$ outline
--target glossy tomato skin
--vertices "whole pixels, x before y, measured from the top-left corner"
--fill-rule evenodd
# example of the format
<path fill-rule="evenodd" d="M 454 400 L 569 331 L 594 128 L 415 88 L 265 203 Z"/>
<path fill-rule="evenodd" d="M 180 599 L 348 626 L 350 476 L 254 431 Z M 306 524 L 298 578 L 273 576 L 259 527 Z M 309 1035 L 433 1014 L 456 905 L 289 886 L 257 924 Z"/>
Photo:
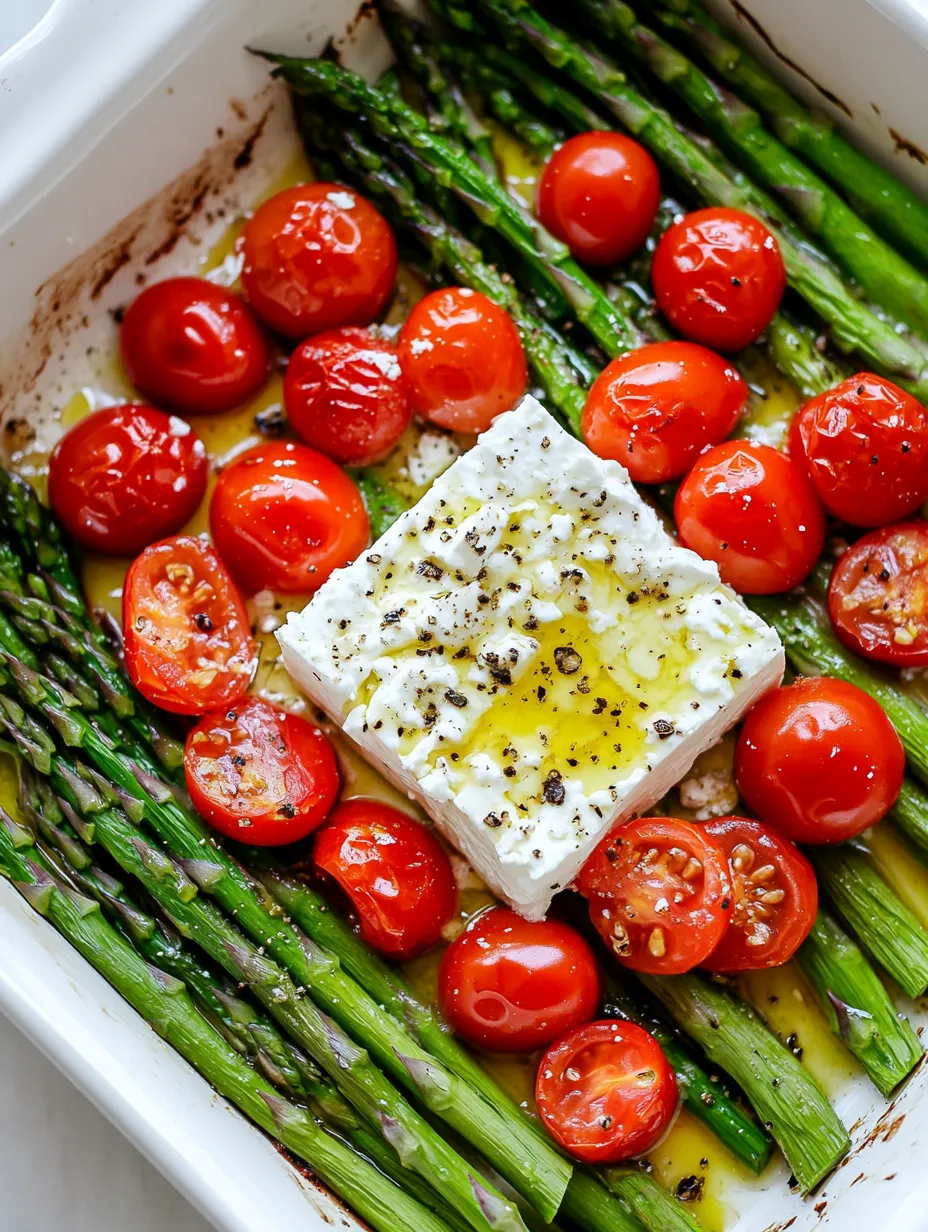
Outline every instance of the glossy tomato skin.
<path fill-rule="evenodd" d="M 100 409 L 81 420 L 64 435 L 54 449 L 49 462 L 49 502 L 71 537 L 85 549 L 110 555 L 133 555 L 151 542 L 179 530 L 194 513 L 205 493 L 207 478 L 207 456 L 202 442 L 185 422 L 146 405 L 126 404 Z"/>
<path fill-rule="evenodd" d="M 678 1106 L 678 1089 L 675 1075 L 657 1041 L 639 1025 L 623 1021 L 607 1020 L 588 1024 L 569 1033 L 547 1051 L 540 1062 L 536 1080 L 536 1103 L 544 1125 L 557 1143 L 573 1158 L 589 1164 L 609 1164 L 643 1155 L 655 1147 L 670 1128 Z"/>
<path fill-rule="evenodd" d="M 575 258 L 593 266 L 608 266 L 626 260 L 643 244 L 653 224 L 660 202 L 660 180 L 657 165 L 645 148 L 631 138 L 615 132 L 593 131 L 575 135 L 562 144 L 547 161 L 538 184 L 537 215 L 546 229 L 569 246 Z"/>
<path fill-rule="evenodd" d="M 869 659 L 899 667 L 918 667 L 928 664 L 928 522 L 919 520 L 901 523 L 870 532 L 854 543 L 843 553 L 833 569 L 828 595 L 829 612 L 835 632 L 845 646 Z"/>
<path fill-rule="evenodd" d="M 652 265 L 652 278 L 656 300 L 673 327 L 687 338 L 722 351 L 737 351 L 755 341 L 774 317 L 786 286 L 785 269 L 776 239 L 758 219 L 739 210 L 713 207 L 692 212 L 668 229 L 657 244 Z"/>
<path fill-rule="evenodd" d="M 790 438 L 790 454 L 804 463 L 822 501 L 830 513 L 853 525 L 869 527 L 895 522 L 911 514 L 928 499 L 928 415 L 918 400 L 883 377 L 860 372 L 805 403 L 794 417 Z"/>
<path fill-rule="evenodd" d="M 269 377 L 269 355 L 265 340 L 247 305 L 238 295 L 203 278 L 179 277 L 156 283 L 144 289 L 127 309 L 120 328 L 120 346 L 125 366 L 133 385 L 156 404 L 187 414 L 220 413 L 247 401 Z"/>
<path fill-rule="evenodd" d="M 532 1052 L 593 1018 L 599 1005 L 600 981 L 595 956 L 584 938 L 570 926 L 554 920 L 529 921 L 505 907 L 493 907 L 472 919 L 466 930 L 453 941 L 443 957 L 439 978 L 439 1001 L 445 1017 L 457 1034 L 478 1047 L 501 1052 Z"/>
<path fill-rule="evenodd" d="M 702 827 L 676 818 L 641 817 L 616 826 L 600 843 L 579 873 L 575 885 L 588 900 L 591 920 L 621 964 L 651 974 L 680 974 L 702 964 L 719 943 L 728 926 L 732 905 L 727 856 Z"/>
<path fill-rule="evenodd" d="M 241 281 L 254 310 L 267 325 L 290 338 L 301 339 L 342 325 L 369 325 L 383 312 L 392 294 L 397 270 L 397 251 L 394 235 L 383 217 L 369 201 L 342 185 L 320 181 L 287 189 L 266 201 L 245 225 L 241 242 L 244 258 Z"/>
<path fill-rule="evenodd" d="M 285 593 L 315 592 L 334 570 L 352 561 L 369 541 L 369 525 L 366 510 L 356 485 L 336 464 L 318 452 L 298 443 L 280 441 L 261 445 L 239 456 L 223 471 L 214 490 L 210 507 L 210 530 L 217 549 L 249 595 L 266 588 Z"/>
<path fill-rule="evenodd" d="M 482 294 L 469 288 L 451 287 L 432 292 L 415 305 L 400 333 L 398 349 L 413 411 L 443 428 L 464 432 L 483 432 L 497 415 L 514 407 L 525 391 L 529 377 L 525 355 L 517 330 L 508 314 Z"/>
<path fill-rule="evenodd" d="M 795 842 L 823 845 L 852 838 L 880 820 L 890 810 L 902 786 L 905 759 L 901 741 L 881 706 L 856 686 L 833 678 L 809 678 L 770 691 L 748 714 L 736 745 L 735 776 L 742 797 L 761 819 Z"/>
<path fill-rule="evenodd" d="M 719 944 L 703 965 L 712 972 L 727 973 L 763 969 L 784 964 L 790 959 L 811 931 L 818 907 L 817 881 L 811 865 L 794 844 L 765 823 L 733 815 L 706 823 L 706 830 L 725 852 L 729 860 L 734 906 L 730 925 Z"/>
<path fill-rule="evenodd" d="M 824 545 L 825 519 L 819 499 L 806 474 L 791 458 L 768 446 L 738 440 L 724 442 L 703 453 L 681 485 L 675 499 L 675 518 L 681 542 L 704 558 L 717 562 L 722 579 L 742 594 L 768 594 L 789 590 L 804 580 L 813 569 Z"/>
<path fill-rule="evenodd" d="M 284 402 L 289 422 L 302 440 L 342 465 L 365 466 L 385 458 L 395 446 L 413 417 L 404 378 L 393 346 L 364 328 L 350 326 L 324 332 L 304 342 L 292 352 L 284 380 Z"/>
<path fill-rule="evenodd" d="M 181 535 L 147 547 L 128 569 L 123 591 L 123 622 L 126 668 L 135 686 L 152 703 L 174 713 L 196 715 L 237 702 L 247 691 L 257 660 L 244 605 L 221 560 L 205 538 Z"/>
<path fill-rule="evenodd" d="M 611 361 L 594 383 L 583 411 L 581 430 L 587 446 L 601 457 L 619 461 L 637 483 L 660 483 L 683 476 L 706 447 L 724 439 L 736 426 L 748 397 L 748 387 L 734 367 L 715 353 L 693 343 L 672 341 L 650 344 Z"/>
<path fill-rule="evenodd" d="M 337 763 L 331 742 L 318 727 L 255 696 L 248 696 L 230 706 L 208 713 L 188 735 L 185 750 L 185 774 L 188 791 L 197 810 L 211 826 L 226 837 L 257 846 L 277 846 L 302 840 L 322 823 L 337 798 L 339 783 Z"/>
<path fill-rule="evenodd" d="M 325 878 L 331 878 L 348 898 L 358 921 L 361 938 L 376 950 L 398 960 L 404 961 L 436 945 L 456 909 L 457 892 L 450 860 L 431 830 L 399 811 L 373 800 L 355 799 L 339 805 L 314 839 L 313 858 L 316 869 Z"/>

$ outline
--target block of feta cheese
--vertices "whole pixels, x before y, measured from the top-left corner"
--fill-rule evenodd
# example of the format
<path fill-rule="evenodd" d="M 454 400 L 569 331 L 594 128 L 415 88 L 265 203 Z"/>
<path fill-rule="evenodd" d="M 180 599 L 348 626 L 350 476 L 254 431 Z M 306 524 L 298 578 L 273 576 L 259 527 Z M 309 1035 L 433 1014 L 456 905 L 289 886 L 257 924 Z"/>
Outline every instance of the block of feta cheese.
<path fill-rule="evenodd" d="M 417 801 L 498 895 L 530 919 L 542 917 L 556 892 L 570 883 L 598 841 L 615 822 L 650 808 L 758 697 L 781 679 L 785 661 L 778 636 L 720 582 L 717 567 L 678 545 L 618 464 L 600 459 L 561 428 L 537 400 L 527 395 L 516 409 L 501 416 L 366 553 L 329 578 L 302 612 L 292 614 L 278 635 L 289 674 L 391 781 Z"/>

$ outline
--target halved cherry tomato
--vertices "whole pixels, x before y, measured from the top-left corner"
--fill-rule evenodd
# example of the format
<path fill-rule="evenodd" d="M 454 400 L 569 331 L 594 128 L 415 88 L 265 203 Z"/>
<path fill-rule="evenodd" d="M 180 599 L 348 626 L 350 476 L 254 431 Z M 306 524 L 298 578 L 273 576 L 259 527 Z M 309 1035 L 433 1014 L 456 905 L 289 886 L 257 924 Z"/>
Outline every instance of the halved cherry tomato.
<path fill-rule="evenodd" d="M 463 432 L 483 432 L 497 415 L 513 408 L 524 394 L 528 379 L 527 363 L 519 335 L 508 313 L 482 294 L 467 288 L 453 287 L 432 292 L 417 303 L 405 323 L 399 337 L 399 355 L 413 410 L 424 418 L 442 427 Z"/>
<path fill-rule="evenodd" d="M 385 458 L 394 447 L 413 417 L 401 369 L 394 347 L 368 330 L 357 327 L 345 327 L 323 333 L 302 343 L 291 355 L 284 381 L 284 403 L 290 423 L 302 440 L 343 465 L 365 466 Z"/>
<path fill-rule="evenodd" d="M 899 520 L 913 512 L 928 499 L 928 412 L 914 397 L 881 376 L 860 372 L 805 403 L 793 419 L 790 441 L 790 454 L 805 464 L 824 505 L 834 515 L 856 526 L 876 526 Z"/>
<path fill-rule="evenodd" d="M 318 727 L 255 696 L 247 696 L 230 707 L 208 713 L 187 736 L 184 759 L 186 784 L 194 805 L 208 823 L 226 837 L 258 846 L 274 846 L 297 842 L 323 823 L 337 796 L 339 784 L 337 761 L 330 741 Z"/>
<path fill-rule="evenodd" d="M 601 984 L 594 954 L 584 938 L 569 925 L 553 920 L 529 921 L 505 907 L 493 907 L 472 919 L 466 930 L 453 941 L 444 955 L 439 976 L 439 1001 L 444 1014 L 453 1029 L 471 1044 L 502 1052 L 528 1052 L 551 1043 L 568 1031 L 592 1019 L 597 1011 Z"/>
<path fill-rule="evenodd" d="M 358 920 L 361 937 L 376 950 L 404 961 L 437 944 L 456 909 L 457 893 L 453 872 L 447 855 L 431 830 L 397 810 L 373 800 L 355 799 L 340 805 L 314 839 L 313 858 L 317 871 L 333 879 L 348 898 Z"/>
<path fill-rule="evenodd" d="M 175 713 L 197 715 L 238 701 L 247 690 L 256 665 L 256 649 L 250 633 L 245 607 L 221 560 L 205 538 L 180 535 L 148 547 L 130 566 L 123 589 L 123 620 L 126 668 L 135 686 L 150 702 Z"/>
<path fill-rule="evenodd" d="M 748 396 L 747 385 L 733 366 L 713 352 L 689 342 L 671 341 L 650 344 L 611 361 L 596 380 L 587 399 L 582 418 L 582 434 L 587 445 L 601 457 L 619 461 L 637 483 L 659 483 L 682 476 L 707 446 L 722 440 L 735 428 Z"/>
<path fill-rule="evenodd" d="M 724 351 L 737 351 L 755 341 L 774 317 L 786 286 L 786 272 L 777 242 L 766 226 L 753 216 L 735 209 L 713 207 L 689 213 L 667 230 L 658 243 L 652 263 L 652 279 L 656 300 L 670 323 L 687 338 Z"/>
<path fill-rule="evenodd" d="M 156 283 L 143 290 L 126 311 L 120 330 L 120 346 L 126 369 L 134 385 L 157 404 L 190 414 L 223 412 L 246 401 L 266 381 L 269 371 L 269 355 L 266 342 L 248 307 L 238 295 L 203 278 L 179 277 Z"/>
<path fill-rule="evenodd" d="M 207 479 L 207 456 L 202 442 L 184 421 L 144 405 L 126 404 L 100 409 L 81 420 L 60 439 L 49 461 L 49 503 L 69 533 L 85 549 L 112 555 L 132 555 L 157 539 L 179 530 L 195 511 L 204 495 Z"/>
<path fill-rule="evenodd" d="M 738 787 L 746 802 L 763 820 L 794 841 L 812 844 L 835 843 L 855 836 L 884 817 L 894 803 L 902 785 L 905 761 L 902 743 L 882 707 L 866 693 L 848 682 L 830 678 L 809 678 L 769 691 L 748 714 L 736 745 L 735 774 Z"/>
<path fill-rule="evenodd" d="M 659 1143 L 671 1125 L 678 1106 L 678 1089 L 675 1075 L 656 1039 L 640 1026 L 629 1022 L 611 1020 L 595 1022 L 571 1032 L 547 1051 L 540 1062 L 536 1080 L 536 1103 L 543 1123 L 556 1142 L 573 1157 L 589 1164 L 607 1164 L 643 1155 Z"/>
<path fill-rule="evenodd" d="M 828 591 L 829 614 L 837 636 L 850 649 L 872 660 L 900 667 L 913 667 L 928 664 L 928 521 L 911 521 L 873 531 L 859 539 L 845 551 L 834 567 Z"/>
<path fill-rule="evenodd" d="M 549 158 L 538 183 L 537 215 L 545 228 L 568 245 L 576 259 L 597 266 L 608 266 L 627 259 L 642 245 L 652 227 L 660 202 L 660 177 L 655 161 L 642 145 L 621 133 L 594 130 L 572 136 Z"/>
<path fill-rule="evenodd" d="M 346 324 L 366 326 L 375 320 L 385 308 L 393 292 L 397 268 L 397 247 L 390 226 L 372 204 L 342 184 L 318 182 L 290 188 L 273 196 L 258 209 L 244 227 L 241 243 L 244 256 L 242 283 L 254 310 L 270 327 L 292 338 L 302 338 Z"/>
<path fill-rule="evenodd" d="M 813 569 L 824 545 L 825 523 L 823 510 L 809 479 L 793 460 L 769 446 L 738 440 L 720 443 L 702 455 L 679 487 L 675 502 L 675 517 L 680 541 L 705 559 L 716 561 L 722 579 L 743 594 L 767 594 L 788 590 L 802 582 Z"/>
<path fill-rule="evenodd" d="M 730 880 L 726 855 L 703 827 L 675 818 L 642 817 L 619 825 L 600 843 L 578 874 L 576 886 L 589 901 L 591 920 L 621 963 L 635 970 L 656 974 L 677 974 L 702 964 L 719 942 L 727 929 L 732 909 Z"/>
<path fill-rule="evenodd" d="M 350 478 L 327 457 L 305 446 L 291 442 L 274 442 L 254 448 L 235 459 L 220 476 L 210 504 L 210 528 L 216 547 L 248 594 L 267 588 L 288 593 L 314 592 L 334 570 L 351 562 L 369 541 L 369 521 L 360 493 Z"/>
<path fill-rule="evenodd" d="M 728 858 L 733 890 L 733 911 L 729 927 L 719 944 L 703 965 L 712 972 L 727 973 L 768 968 L 787 962 L 809 934 L 815 919 L 818 903 L 817 881 L 811 865 L 794 844 L 764 823 L 740 817 L 726 817 L 706 823 L 706 830 L 725 852 Z"/>

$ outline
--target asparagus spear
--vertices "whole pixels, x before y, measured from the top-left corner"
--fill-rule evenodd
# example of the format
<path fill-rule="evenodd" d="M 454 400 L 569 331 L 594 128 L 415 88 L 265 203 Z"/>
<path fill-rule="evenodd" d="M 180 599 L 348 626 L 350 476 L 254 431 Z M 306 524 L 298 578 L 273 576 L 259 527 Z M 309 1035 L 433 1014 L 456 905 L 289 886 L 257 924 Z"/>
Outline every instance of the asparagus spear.
<path fill-rule="evenodd" d="M 480 5 L 515 47 L 533 46 L 554 68 L 562 70 L 597 99 L 618 121 L 644 143 L 706 204 L 719 204 L 744 209 L 762 217 L 778 240 L 790 283 L 829 324 L 834 341 L 843 351 L 858 351 L 867 362 L 922 398 L 928 397 L 928 366 L 921 345 L 899 334 L 890 322 L 883 320 L 859 301 L 826 261 L 799 236 L 798 231 L 778 220 L 783 216 L 777 204 L 758 188 L 750 191 L 724 174 L 694 141 L 678 129 L 668 113 L 632 88 L 618 68 L 571 40 L 537 13 L 526 0 L 480 0 Z M 442 0 L 436 6 L 464 29 L 475 30 L 472 12 Z M 515 59 L 516 78 L 533 91 L 542 75 L 521 59 Z M 546 93 L 557 107 L 557 83 L 546 86 Z"/>
<path fill-rule="evenodd" d="M 890 813 L 890 817 L 898 828 L 918 849 L 923 858 L 928 851 L 928 793 L 919 785 L 906 778 L 903 782 L 902 788 Z"/>
<path fill-rule="evenodd" d="M 730 86 L 762 111 L 779 140 L 813 164 L 841 190 L 856 210 L 912 259 L 924 266 L 928 263 L 928 206 L 919 196 L 843 137 L 828 117 L 805 106 L 780 84 L 776 77 L 722 25 L 713 18 L 698 0 L 658 0 L 656 15 L 666 28 L 697 48 L 700 54 Z"/>
<path fill-rule="evenodd" d="M 742 1089 L 781 1148 L 802 1190 L 807 1193 L 835 1167 L 850 1147 L 849 1136 L 817 1084 L 790 1051 L 766 1027 L 752 1008 L 717 984 L 696 973 L 668 977 L 639 976 L 645 985 L 671 1014 L 681 1029 L 700 1045 L 710 1060 L 731 1075 Z"/>
<path fill-rule="evenodd" d="M 799 951 L 799 959 L 817 992 L 830 1027 L 859 1061 L 882 1094 L 886 1096 L 911 1072 L 921 1059 L 923 1050 L 914 1031 L 906 1018 L 898 1014 L 883 985 L 858 947 L 829 914 L 820 909 L 811 932 Z"/>
<path fill-rule="evenodd" d="M 812 398 L 837 384 L 851 372 L 848 367 L 825 356 L 819 346 L 815 331 L 808 326 L 795 323 L 781 312 L 776 314 L 767 330 L 767 348 L 771 358 L 778 369 L 791 379 L 805 398 Z"/>
<path fill-rule="evenodd" d="M 262 1129 L 303 1160 L 340 1196 L 379 1232 L 447 1232 L 447 1226 L 338 1139 L 324 1131 L 305 1110 L 286 1101 L 239 1056 L 196 1011 L 182 983 L 145 962 L 103 918 L 98 904 L 58 882 L 51 874 L 27 831 L 0 811 L 0 873 L 12 883 L 35 910 L 48 919 L 99 973 L 210 1083 Z"/>
<path fill-rule="evenodd" d="M 650 1232 L 699 1232 L 699 1225 L 691 1214 L 664 1190 L 655 1184 L 647 1173 L 632 1167 L 611 1166 L 602 1169 L 602 1177 L 609 1191 L 621 1198 Z"/>
<path fill-rule="evenodd" d="M 889 974 L 910 997 L 918 997 L 928 989 L 928 933 L 860 851 L 848 844 L 839 844 L 834 846 L 810 848 L 807 853 L 815 868 L 821 888 L 864 948 Z"/>
<path fill-rule="evenodd" d="M 830 185 L 812 172 L 803 161 L 765 129 L 757 112 L 710 78 L 652 29 L 640 22 L 624 0 L 579 0 L 580 8 L 602 36 L 647 66 L 664 86 L 677 93 L 720 143 L 729 148 L 758 182 L 779 195 L 809 233 L 818 237 L 871 298 L 898 319 L 924 334 L 928 324 L 928 280 L 868 226 Z"/>
<path fill-rule="evenodd" d="M 442 61 L 456 60 L 465 84 L 474 93 L 482 96 L 491 113 L 504 128 L 514 134 L 527 149 L 546 160 L 563 138 L 563 133 L 542 119 L 527 112 L 521 102 L 512 92 L 505 76 L 497 72 L 487 61 L 471 48 L 440 42 L 438 48 Z"/>
<path fill-rule="evenodd" d="M 379 538 L 407 506 L 408 502 L 397 496 L 396 492 L 373 466 L 353 473 L 366 505 L 371 527 L 372 536 L 375 540 Z"/>

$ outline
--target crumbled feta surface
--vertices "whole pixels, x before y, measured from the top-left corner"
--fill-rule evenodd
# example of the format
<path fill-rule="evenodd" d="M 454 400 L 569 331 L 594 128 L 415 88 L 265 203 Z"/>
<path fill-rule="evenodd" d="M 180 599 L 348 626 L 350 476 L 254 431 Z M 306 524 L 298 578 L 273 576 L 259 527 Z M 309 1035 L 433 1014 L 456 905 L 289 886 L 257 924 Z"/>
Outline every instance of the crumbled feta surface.
<path fill-rule="evenodd" d="M 555 892 L 571 881 L 600 837 L 617 819 L 649 808 L 783 672 L 783 650 L 776 635 L 720 582 L 716 567 L 676 544 L 617 464 L 601 460 L 563 430 L 535 399 L 527 396 L 516 410 L 501 416 L 365 554 L 330 578 L 301 613 L 292 614 L 278 635 L 289 672 L 385 774 L 418 801 L 496 893 L 529 917 L 541 917 Z"/>

